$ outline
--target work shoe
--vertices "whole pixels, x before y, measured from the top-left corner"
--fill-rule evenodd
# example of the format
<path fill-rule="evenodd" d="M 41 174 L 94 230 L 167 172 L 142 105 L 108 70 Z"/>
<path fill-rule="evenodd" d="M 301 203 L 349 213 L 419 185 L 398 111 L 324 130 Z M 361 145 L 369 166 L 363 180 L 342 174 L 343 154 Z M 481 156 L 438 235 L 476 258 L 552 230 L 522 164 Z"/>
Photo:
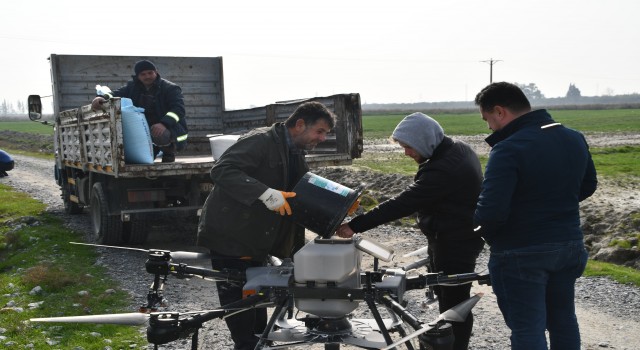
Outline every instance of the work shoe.
<path fill-rule="evenodd" d="M 175 162 L 175 154 L 163 154 L 162 157 L 162 163 L 170 163 Z"/>

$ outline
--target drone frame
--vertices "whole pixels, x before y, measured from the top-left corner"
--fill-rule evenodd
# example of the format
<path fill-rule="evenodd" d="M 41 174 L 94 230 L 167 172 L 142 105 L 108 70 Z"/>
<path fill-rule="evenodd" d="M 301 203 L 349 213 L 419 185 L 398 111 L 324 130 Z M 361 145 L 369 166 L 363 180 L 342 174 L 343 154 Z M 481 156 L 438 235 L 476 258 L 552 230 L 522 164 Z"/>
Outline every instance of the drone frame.
<path fill-rule="evenodd" d="M 402 297 L 405 291 L 426 288 L 441 284 L 461 284 L 476 281 L 481 284 L 490 284 L 489 274 L 468 273 L 453 275 L 437 273 L 407 277 L 405 272 L 426 264 L 426 258 L 401 269 L 378 269 L 378 258 L 374 257 L 374 270 L 361 273 L 362 288 L 310 288 L 306 286 L 296 286 L 293 282 L 293 264 L 289 262 L 269 268 L 287 270 L 291 277 L 287 283 L 280 282 L 266 286 L 243 299 L 216 309 L 190 312 L 157 312 L 158 306 L 164 306 L 164 284 L 170 274 L 179 278 L 194 277 L 217 280 L 246 282 L 246 275 L 234 270 L 214 270 L 173 262 L 173 254 L 185 258 L 208 258 L 208 253 L 173 252 L 153 249 L 124 248 L 149 252 L 145 265 L 146 271 L 154 276 L 147 295 L 147 304 L 140 307 L 141 315 L 125 314 L 41 318 L 31 319 L 35 322 L 71 322 L 140 325 L 147 323 L 147 339 L 157 350 L 160 345 L 191 336 L 192 349 L 197 349 L 200 329 L 204 323 L 217 318 L 223 319 L 236 313 L 255 308 L 276 307 L 259 339 L 256 349 L 277 349 L 308 343 L 324 343 L 327 350 L 333 344 L 348 343 L 357 347 L 390 349 L 404 342 L 409 350 L 414 350 L 410 340 L 447 322 L 461 322 L 481 297 L 480 293 L 442 314 L 433 322 L 426 325 L 406 310 Z M 303 336 L 303 340 L 277 341 L 284 343 L 274 347 L 271 338 L 285 322 L 285 312 L 290 320 L 293 316 L 293 302 L 295 298 L 326 300 L 336 299 L 364 301 L 373 315 L 375 324 L 384 341 L 364 342 L 350 338 L 343 332 L 322 334 L 316 338 Z M 385 324 L 377 305 L 385 306 L 392 320 Z M 397 331 L 402 338 L 394 343 L 390 333 Z M 403 327 L 403 322 L 413 328 L 413 333 L 407 335 Z M 304 320 L 312 325 L 314 315 Z M 112 248 L 122 248 L 113 246 L 101 246 Z M 460 321 L 460 314 L 465 314 Z"/>

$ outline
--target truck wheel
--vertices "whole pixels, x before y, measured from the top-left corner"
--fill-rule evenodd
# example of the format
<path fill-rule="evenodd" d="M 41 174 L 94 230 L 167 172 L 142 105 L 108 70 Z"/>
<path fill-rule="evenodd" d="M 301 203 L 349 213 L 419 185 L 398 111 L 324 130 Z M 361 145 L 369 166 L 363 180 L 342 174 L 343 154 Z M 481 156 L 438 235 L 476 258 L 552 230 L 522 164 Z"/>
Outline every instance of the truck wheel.
<path fill-rule="evenodd" d="M 61 186 L 61 192 L 62 192 L 61 196 L 63 201 L 65 213 L 68 214 L 72 215 L 79 214 L 83 212 L 83 206 L 75 202 L 71 201 L 69 195 L 70 195 L 68 190 L 64 183 L 62 188 Z"/>
<path fill-rule="evenodd" d="M 101 183 L 95 183 L 92 189 L 91 196 L 91 214 L 93 234 L 96 242 L 103 244 L 113 245 L 122 243 L 122 223 L 118 216 L 110 216 L 109 213 L 108 202 Z"/>
<path fill-rule="evenodd" d="M 146 241 L 148 234 L 148 227 L 149 229 L 148 221 L 146 217 L 142 215 L 136 217 L 132 217 L 130 222 L 122 222 L 123 228 L 123 237 L 125 242 L 129 244 L 142 244 Z"/>

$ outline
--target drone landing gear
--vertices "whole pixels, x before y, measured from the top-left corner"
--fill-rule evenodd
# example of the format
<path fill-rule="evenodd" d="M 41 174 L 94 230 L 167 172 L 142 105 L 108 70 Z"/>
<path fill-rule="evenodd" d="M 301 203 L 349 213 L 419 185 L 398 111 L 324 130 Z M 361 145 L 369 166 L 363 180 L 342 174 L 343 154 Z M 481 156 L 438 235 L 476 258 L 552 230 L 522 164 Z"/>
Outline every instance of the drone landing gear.
<path fill-rule="evenodd" d="M 337 318 L 323 318 L 315 316 L 308 316 L 299 320 L 280 317 L 263 337 L 264 341 L 259 349 L 277 349 L 310 343 L 325 344 L 325 350 L 339 349 L 340 344 L 347 344 L 363 348 L 380 348 L 388 344 L 385 340 L 375 320 L 371 319 L 351 319 L 346 316 Z M 383 322 L 386 329 L 390 329 L 400 326 L 400 322 L 385 318 Z"/>
<path fill-rule="evenodd" d="M 346 334 L 350 334 L 352 330 L 352 325 L 345 316 L 338 318 L 330 318 L 308 317 L 305 320 L 305 325 L 311 334 L 312 333 L 322 335 L 326 334 L 335 335 Z"/>

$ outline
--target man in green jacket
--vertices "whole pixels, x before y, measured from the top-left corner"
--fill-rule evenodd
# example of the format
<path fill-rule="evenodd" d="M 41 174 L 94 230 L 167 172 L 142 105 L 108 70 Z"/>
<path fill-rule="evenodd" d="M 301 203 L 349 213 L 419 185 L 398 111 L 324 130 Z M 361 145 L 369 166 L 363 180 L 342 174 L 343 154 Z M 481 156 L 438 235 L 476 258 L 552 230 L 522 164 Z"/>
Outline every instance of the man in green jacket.
<path fill-rule="evenodd" d="M 243 136 L 217 159 L 210 173 L 214 186 L 204 205 L 198 229 L 198 245 L 209 248 L 213 257 L 212 265 L 215 270 L 228 269 L 243 271 L 250 267 L 264 266 L 268 255 L 289 259 L 304 243 L 304 228 L 284 218 L 292 213 L 286 199 L 296 195 L 291 190 L 308 170 L 304 151 L 313 149 L 317 144 L 325 140 L 328 132 L 334 127 L 335 117 L 325 106 L 317 102 L 305 102 L 298 107 L 284 123 L 276 123 L 270 127 L 258 128 Z M 259 339 L 254 334 L 263 332 L 267 319 L 266 308 L 245 311 L 225 319 L 235 345 L 233 349 L 253 349 Z M 216 282 L 221 306 L 242 299 L 242 284 L 230 282 Z"/>

